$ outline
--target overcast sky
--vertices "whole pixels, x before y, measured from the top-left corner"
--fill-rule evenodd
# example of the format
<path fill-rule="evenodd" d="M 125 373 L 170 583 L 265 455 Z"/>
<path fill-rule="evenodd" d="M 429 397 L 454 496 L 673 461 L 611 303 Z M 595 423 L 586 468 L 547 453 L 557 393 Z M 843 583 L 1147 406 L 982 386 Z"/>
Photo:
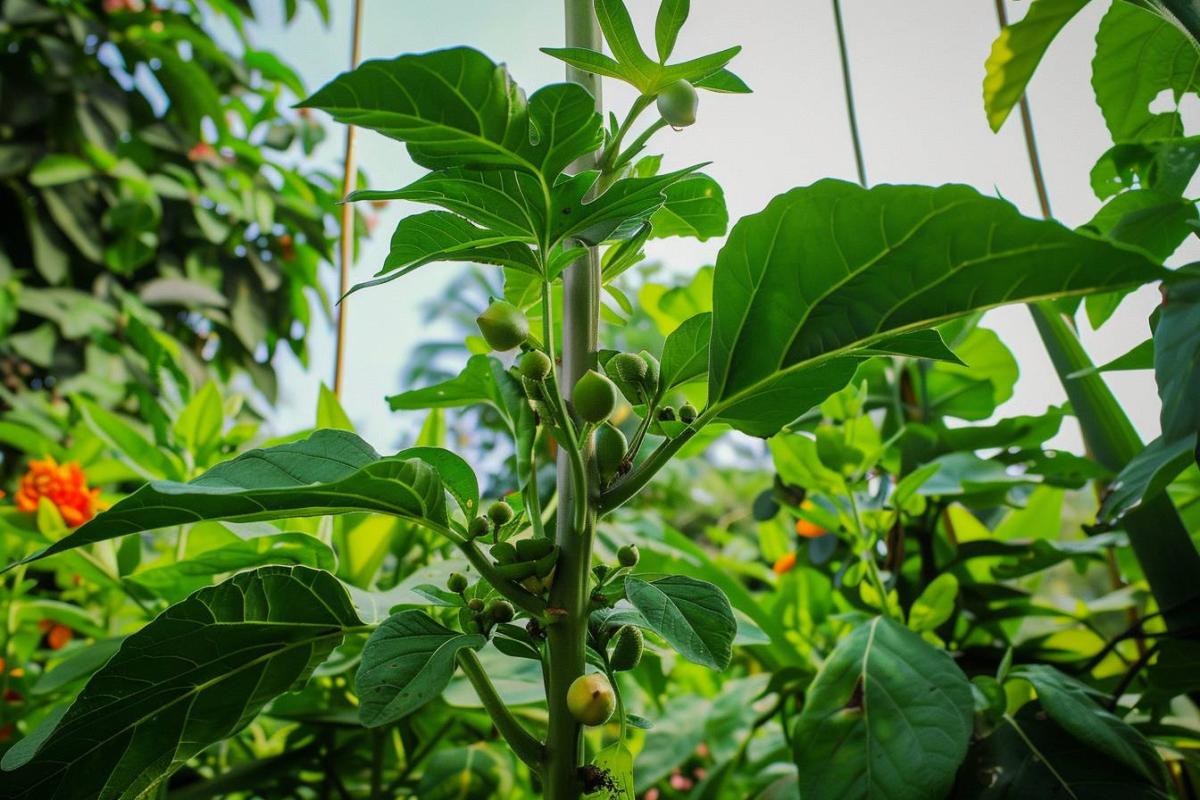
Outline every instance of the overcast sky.
<path fill-rule="evenodd" d="M 1038 209 L 1015 113 L 998 136 L 987 127 L 981 100 L 983 64 L 997 31 L 992 0 L 844 0 L 843 6 L 868 177 L 871 183 L 965 183 L 1009 199 L 1032 216 Z M 730 66 L 756 91 L 750 96 L 703 95 L 698 124 L 684 132 L 660 134 L 671 167 L 712 160 L 707 170 L 724 185 L 732 218 L 759 211 L 774 194 L 827 177 L 855 179 L 830 0 L 692 0 L 692 16 L 680 35 L 677 59 L 740 44 L 745 48 Z M 561 3 L 556 0 L 366 0 L 363 58 L 381 58 L 468 43 L 504 63 L 527 92 L 562 78 L 562 65 L 537 51 L 562 42 Z M 1070 226 L 1085 223 L 1100 206 L 1088 187 L 1088 171 L 1110 142 L 1090 87 L 1090 66 L 1097 24 L 1109 2 L 1096 0 L 1069 25 L 1038 70 L 1030 94 L 1055 215 Z M 456 265 L 430 265 L 407 278 L 353 297 L 349 307 L 349 355 L 344 404 L 363 434 L 382 451 L 394 448 L 401 429 L 382 398 L 400 390 L 400 370 L 412 344 L 449 332 L 423 322 L 422 307 L 463 273 Z M 351 1 L 333 0 L 333 20 L 326 28 L 308 7 L 291 26 L 283 27 L 273 2 L 264 2 L 254 44 L 282 53 L 313 89 L 347 68 Z M 1001 411 L 1006 414 L 1037 413 L 1065 398 L 1025 309 L 1017 306 L 991 313 L 986 324 L 998 331 L 1023 368 L 1015 396 Z M 292 360 L 280 359 L 281 406 L 274 426 L 283 431 L 311 424 L 318 384 L 332 373 L 331 335 L 319 329 L 311 335 L 312 367 L 306 374 Z M 1129 299 L 1099 334 L 1084 329 L 1083 338 L 1096 363 L 1102 363 L 1145 339 L 1158 292 L 1148 287 Z M 359 138 L 359 160 L 375 188 L 396 188 L 418 177 L 401 144 L 365 131 Z M 1108 379 L 1144 436 L 1157 436 L 1158 402 L 1149 372 L 1111 374 Z M 648 254 L 683 275 L 713 261 L 720 242 L 699 243 L 670 239 L 652 243 Z M 384 213 L 354 272 L 356 282 L 372 275 L 382 264 L 396 219 L 415 209 L 394 204 Z M 628 0 L 645 42 L 651 43 L 657 0 Z M 343 131 L 335 125 L 317 158 L 332 169 L 340 160 Z M 633 95 L 610 80 L 605 86 L 606 104 L 621 111 Z M 1079 446 L 1073 421 L 1055 443 L 1069 447 Z M 1019 19 L 1028 3 L 1009 3 L 1010 18 Z"/>

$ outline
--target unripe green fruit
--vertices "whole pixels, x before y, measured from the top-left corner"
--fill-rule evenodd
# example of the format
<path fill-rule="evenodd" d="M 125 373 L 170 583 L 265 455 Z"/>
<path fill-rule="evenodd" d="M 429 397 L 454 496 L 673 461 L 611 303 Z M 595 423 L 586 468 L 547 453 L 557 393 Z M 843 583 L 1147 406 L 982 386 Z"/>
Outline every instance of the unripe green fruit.
<path fill-rule="evenodd" d="M 489 306 L 476 320 L 481 333 L 489 346 L 498 351 L 510 350 L 519 346 L 527 340 L 529 335 L 529 324 L 524 314 L 512 304 L 505 301 L 493 301 Z"/>
<path fill-rule="evenodd" d="M 514 516 L 514 512 L 511 506 L 505 501 L 498 501 L 491 504 L 487 510 L 487 515 L 496 526 L 501 526 L 511 521 Z"/>
<path fill-rule="evenodd" d="M 647 351 L 643 350 L 638 355 L 647 363 L 647 372 L 644 381 L 644 386 L 649 394 L 653 394 L 657 392 L 660 376 L 660 362 L 656 357 Z"/>
<path fill-rule="evenodd" d="M 554 543 L 550 539 L 542 538 L 532 538 L 516 541 L 515 545 L 518 559 L 522 561 L 533 561 L 542 558 L 551 552 L 554 548 Z"/>
<path fill-rule="evenodd" d="M 488 606 L 487 613 L 490 618 L 497 623 L 505 623 L 509 622 L 514 618 L 515 612 L 514 607 L 506 600 L 494 600 Z"/>
<path fill-rule="evenodd" d="M 610 374 L 614 374 L 626 383 L 639 386 L 644 382 L 648 371 L 648 364 L 641 356 L 633 353 L 619 353 L 611 358 L 605 368 Z"/>
<path fill-rule="evenodd" d="M 697 409 L 689 403 L 685 403 L 679 408 L 678 415 L 680 421 L 690 424 L 697 418 L 698 414 Z"/>
<path fill-rule="evenodd" d="M 595 453 L 599 472 L 602 482 L 608 483 L 616 476 L 628 448 L 628 442 L 624 434 L 618 428 L 606 422 L 598 428 L 595 441 Z"/>
<path fill-rule="evenodd" d="M 592 726 L 602 725 L 612 716 L 616 705 L 615 694 L 607 677 L 599 672 L 578 677 L 569 687 L 567 695 L 567 705 L 574 718 L 583 725 Z"/>
<path fill-rule="evenodd" d="M 615 635 L 609 664 L 613 671 L 628 671 L 638 666 L 644 649 L 644 641 L 642 631 L 636 626 L 627 624 L 622 626 Z"/>
<path fill-rule="evenodd" d="M 508 564 L 516 561 L 517 554 L 514 545 L 508 542 L 502 542 L 491 546 L 490 552 L 494 560 L 500 564 Z"/>
<path fill-rule="evenodd" d="M 468 580 L 466 576 L 457 572 L 453 572 L 448 576 L 447 583 L 447 587 L 451 592 L 460 593 L 466 590 L 468 584 Z"/>
<path fill-rule="evenodd" d="M 468 601 L 467 606 L 471 611 L 478 613 L 483 611 L 485 606 L 483 600 L 479 598 L 473 598 Z"/>
<path fill-rule="evenodd" d="M 477 516 L 471 520 L 468 526 L 468 535 L 472 538 L 478 538 L 486 535 L 490 532 L 491 528 L 489 520 L 483 516 Z"/>
<path fill-rule="evenodd" d="M 631 568 L 637 565 L 640 559 L 640 554 L 636 545 L 629 544 L 621 547 L 618 551 L 618 562 L 623 567 Z"/>
<path fill-rule="evenodd" d="M 668 421 L 672 422 L 676 420 L 676 414 L 674 409 L 668 406 L 659 410 L 658 415 L 659 421 L 668 422 Z"/>
<path fill-rule="evenodd" d="M 572 395 L 575 410 L 584 421 L 592 423 L 599 423 L 608 419 L 615 409 L 618 401 L 618 392 L 614 383 L 606 377 L 593 370 L 588 370 L 575 384 Z"/>
<path fill-rule="evenodd" d="M 695 123 L 698 104 L 699 100 L 697 91 L 690 82 L 681 79 L 667 86 L 658 94 L 656 104 L 661 117 L 670 125 L 675 128 L 687 127 Z"/>
<path fill-rule="evenodd" d="M 519 369 L 523 376 L 532 381 L 542 381 L 549 375 L 552 369 L 552 362 L 546 354 L 538 350 L 532 350 L 522 355 L 519 362 Z"/>

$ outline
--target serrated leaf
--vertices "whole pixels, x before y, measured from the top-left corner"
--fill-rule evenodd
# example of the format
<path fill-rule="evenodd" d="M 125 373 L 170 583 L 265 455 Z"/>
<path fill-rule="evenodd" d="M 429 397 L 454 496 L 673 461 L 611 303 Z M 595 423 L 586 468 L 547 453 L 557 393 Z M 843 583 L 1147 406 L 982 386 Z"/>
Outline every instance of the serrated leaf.
<path fill-rule="evenodd" d="M 793 733 L 794 754 L 799 771 L 800 794 L 807 800 L 856 800 L 862 798 L 888 798 L 892 800 L 922 800 L 946 796 L 965 755 L 972 731 L 973 700 L 969 682 L 948 655 L 927 644 L 920 636 L 887 619 L 875 618 L 842 639 L 813 681 Z"/>
<path fill-rule="evenodd" d="M 625 579 L 626 597 L 642 614 L 651 630 L 659 635 L 684 658 L 712 669 L 724 670 L 732 658 L 732 646 L 737 630 L 737 623 L 728 600 L 722 591 L 713 584 L 684 576 L 672 576 L 650 582 L 632 576 Z"/>
<path fill-rule="evenodd" d="M 362 661 L 355 678 L 355 690 L 360 699 L 359 716 L 366 727 L 376 727 L 390 723 L 410 714 L 441 694 L 454 673 L 456 653 L 463 648 L 479 649 L 488 641 L 480 634 L 462 634 L 442 626 L 422 611 L 406 610 L 389 617 L 369 638 L 363 650 Z"/>
<path fill-rule="evenodd" d="M 55 728 L 23 767 L 4 776 L 5 796 L 17 800 L 64 796 L 126 798 L 146 796 L 191 758 L 210 745 L 240 731 L 272 698 L 298 687 L 360 622 L 344 589 L 331 574 L 306 568 L 269 567 L 238 575 L 217 586 L 201 590 L 127 638 L 115 656 L 92 677 Z"/>
<path fill-rule="evenodd" d="M 1032 0 L 1022 20 L 1005 27 L 994 42 L 985 64 L 986 73 L 983 84 L 983 96 L 989 124 L 993 131 L 998 131 L 1013 108 L 1023 96 L 1028 83 L 1050 44 L 1066 24 L 1087 4 L 1090 0 Z"/>
<path fill-rule="evenodd" d="M 25 563 L 80 546 L 129 534 L 209 519 L 252 521 L 368 511 L 386 514 L 445 528 L 448 523 L 443 484 L 433 466 L 418 458 L 382 458 L 356 435 L 342 431 L 324 430 L 298 442 L 248 452 L 219 465 L 189 483 L 154 481 L 140 488 L 65 537 L 21 562 Z"/>
<path fill-rule="evenodd" d="M 853 374 L 853 367 L 833 368 L 845 357 L 887 338 L 1002 304 L 1134 286 L 1166 275 L 1144 254 L 1068 229 L 1056 223 L 1024 218 L 1009 204 L 964 187 L 880 186 L 870 190 L 840 181 L 825 180 L 778 196 L 761 212 L 738 221 L 718 257 L 713 291 L 714 311 L 708 398 L 722 410 L 771 391 L 784 400 L 781 392 L 819 382 L 827 386 Z M 787 421 L 775 415 L 758 429 L 768 433 Z M 793 419 L 805 410 L 798 403 L 787 411 Z"/>

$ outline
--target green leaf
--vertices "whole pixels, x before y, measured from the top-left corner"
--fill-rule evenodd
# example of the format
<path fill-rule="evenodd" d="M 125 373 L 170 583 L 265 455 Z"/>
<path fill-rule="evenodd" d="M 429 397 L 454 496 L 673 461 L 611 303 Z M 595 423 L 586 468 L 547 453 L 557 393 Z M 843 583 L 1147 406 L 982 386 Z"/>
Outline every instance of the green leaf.
<path fill-rule="evenodd" d="M 974 742 L 961 769 L 952 796 L 953 800 L 1008 800 L 1044 798 L 1071 798 L 1091 800 L 1167 800 L 1168 796 L 1120 764 L 1099 754 L 1068 735 L 1062 728 L 1027 706 L 1013 718 L 1008 718 L 991 734 Z"/>
<path fill-rule="evenodd" d="M 471 746 L 442 749 L 436 752 L 425 767 L 416 791 L 421 800 L 489 800 L 493 798 L 510 796 L 514 784 L 510 764 L 486 744 L 476 744 Z"/>
<path fill-rule="evenodd" d="M 816 383 L 827 385 L 853 374 L 853 366 L 833 367 L 847 356 L 892 336 L 1007 303 L 1134 286 L 1166 274 L 1144 255 L 1051 222 L 1024 218 L 1006 201 L 986 197 L 965 186 L 882 186 L 869 190 L 841 181 L 826 180 L 778 196 L 761 212 L 738 221 L 718 257 L 713 291 L 714 311 L 708 398 L 722 410 L 770 391 L 785 401 L 788 392 Z M 793 419 L 805 411 L 796 398 L 787 412 Z M 773 414 L 767 433 L 785 415 Z"/>
<path fill-rule="evenodd" d="M 20 562 L 25 563 L 81 546 L 125 535 L 204 520 L 265 520 L 371 511 L 405 518 L 444 530 L 448 525 L 443 484 L 434 468 L 421 459 L 381 458 L 370 446 L 349 432 L 327 430 L 316 432 L 305 440 L 261 450 L 253 450 L 218 465 L 190 483 L 155 481 L 145 485 L 60 540 Z"/>
<path fill-rule="evenodd" d="M 616 61 L 607 55 L 584 48 L 572 47 L 564 48 L 540 48 L 540 51 L 585 72 L 589 72 L 608 77 L 625 80 L 629 80 L 621 65 Z"/>
<path fill-rule="evenodd" d="M 718 93 L 744 94 L 753 92 L 749 86 L 738 76 L 727 69 L 721 69 L 703 78 L 693 81 L 694 87 Z"/>
<path fill-rule="evenodd" d="M 51 153 L 39 160 L 29 173 L 29 180 L 34 186 L 43 187 L 53 186 L 82 180 L 95 174 L 95 168 L 89 163 L 75 156 L 63 153 Z"/>
<path fill-rule="evenodd" d="M 702 378 L 708 372 L 709 348 L 712 314 L 705 312 L 689 318 L 679 325 L 665 340 L 660 365 L 659 396 L 672 388 Z"/>
<path fill-rule="evenodd" d="M 97 436 L 116 452 L 118 456 L 145 479 L 176 478 L 182 477 L 182 466 L 168 453 L 161 450 L 148 438 L 122 418 L 81 396 L 75 396 L 72 403 L 80 412 L 86 424 Z"/>
<path fill-rule="evenodd" d="M 368 128 L 406 143 L 413 161 L 432 170 L 449 167 L 508 168 L 530 172 L 549 186 L 560 172 L 578 156 L 596 149 L 601 143 L 601 121 L 589 92 L 575 84 L 555 84 L 539 90 L 527 102 L 504 68 L 474 49 L 459 47 L 387 60 L 372 60 L 336 78 L 300 105 L 329 112 L 338 122 Z"/>
<path fill-rule="evenodd" d="M 1178 110 L 1162 113 L 1151 113 L 1150 106 L 1163 91 L 1170 91 L 1177 106 L 1184 93 L 1197 90 L 1200 65 L 1200 52 L 1193 41 L 1174 25 L 1153 13 L 1131 3 L 1121 2 L 1113 4 L 1103 18 L 1097 35 L 1092 82 L 1097 101 L 1114 142 L 1119 143 L 1176 137 L 1183 133 L 1184 127 Z"/>
<path fill-rule="evenodd" d="M 713 584 L 684 576 L 672 576 L 649 582 L 630 576 L 625 579 L 626 597 L 645 618 L 651 630 L 659 635 L 684 658 L 712 669 L 723 670 L 728 666 L 732 656 L 732 644 L 737 631 L 737 623 L 726 595 Z"/>
<path fill-rule="evenodd" d="M 1066 376 L 1070 379 L 1106 372 L 1144 370 L 1153 370 L 1154 348 L 1154 341 L 1150 337 L 1126 352 L 1101 365 L 1095 366 L 1072 373 Z"/>
<path fill-rule="evenodd" d="M 462 634 L 442 626 L 422 611 L 406 610 L 389 617 L 369 638 L 363 650 L 362 661 L 355 678 L 355 689 L 360 699 L 359 718 L 368 728 L 386 725 L 412 713 L 442 693 L 454 673 L 456 653 L 463 648 L 479 649 L 488 642 L 481 634 Z"/>
<path fill-rule="evenodd" d="M 85 797 L 128 797 L 152 795 L 165 779 L 205 748 L 242 730 L 270 699 L 304 684 L 314 668 L 341 644 L 347 632 L 362 626 L 345 591 L 331 574 L 305 568 L 270 567 L 239 575 L 215 587 L 203 589 L 159 616 L 144 628 L 127 638 L 116 655 L 91 679 L 28 764 L 3 778 L 7 798 Z"/>
<path fill-rule="evenodd" d="M 589 800 L 636 800 L 635 786 L 633 777 L 634 759 L 628 748 L 622 743 L 618 742 L 607 747 L 597 753 L 591 765 L 602 774 L 601 788 L 584 796 Z"/>
<path fill-rule="evenodd" d="M 1167 289 L 1160 319 L 1154 333 L 1154 364 L 1159 396 L 1162 402 L 1160 417 L 1163 440 L 1168 442 L 1194 436 L 1200 429 L 1200 277 L 1171 284 Z"/>
<path fill-rule="evenodd" d="M 933 631 L 947 621 L 953 614 L 959 587 L 958 579 L 952 574 L 948 572 L 940 575 L 927 585 L 920 595 L 914 601 L 909 614 L 908 625 L 911 630 L 918 632 Z"/>
<path fill-rule="evenodd" d="M 923 800 L 947 795 L 971 738 L 974 700 L 967 679 L 946 653 L 932 647 L 916 634 L 891 621 L 876 617 L 843 638 L 814 679 L 793 733 L 794 756 L 799 770 L 799 793 L 807 800 L 855 800 L 859 798 L 889 798 L 893 800 Z"/>
<path fill-rule="evenodd" d="M 643 94 L 652 95 L 657 93 L 650 90 L 661 71 L 661 66 L 648 57 L 642 48 L 628 11 L 623 0 L 595 0 L 595 10 L 605 41 L 616 60 L 630 78 L 630 82 L 642 90 Z"/>
<path fill-rule="evenodd" d="M 630 238 L 665 205 L 669 188 L 694 173 L 702 164 L 662 175 L 624 178 L 617 181 L 595 199 L 586 199 L 598 173 L 588 172 L 559 183 L 553 190 L 549 218 L 551 227 L 548 240 L 552 246 L 568 239 L 576 239 L 588 245 L 596 245 L 610 239 Z"/>
<path fill-rule="evenodd" d="M 715 180 L 705 174 L 692 174 L 667 187 L 665 203 L 651 217 L 651 238 L 662 238 L 676 236 L 694 238 L 701 241 L 725 235 L 728 227 L 728 214 L 723 190 Z"/>
<path fill-rule="evenodd" d="M 1047 665 L 1028 665 L 1015 668 L 1010 674 L 1011 678 L 1023 679 L 1031 683 L 1046 714 L 1074 738 L 1097 751 L 1118 761 L 1159 786 L 1162 782 L 1162 765 L 1152 744 L 1132 727 L 1099 705 L 1094 698 L 1095 691 Z"/>
<path fill-rule="evenodd" d="M 993 44 L 985 65 L 986 73 L 983 84 L 984 104 L 992 131 L 998 131 L 1013 108 L 1024 94 L 1028 83 L 1050 44 L 1066 24 L 1087 4 L 1089 0 L 1033 0 L 1021 20 L 1004 28 Z"/>
<path fill-rule="evenodd" d="M 89 676 L 99 670 L 119 649 L 125 637 L 113 637 L 95 641 L 75 651 L 60 663 L 40 676 L 32 687 L 31 692 L 35 695 L 44 695 L 51 694 L 69 685 L 75 681 Z M 66 711 L 68 707 L 62 706 L 62 712 Z"/>
<path fill-rule="evenodd" d="M 224 421 L 224 406 L 219 389 L 214 381 L 210 380 L 194 395 L 180 414 L 174 425 L 174 432 L 180 444 L 200 461 L 219 445 Z"/>
<path fill-rule="evenodd" d="M 460 456 L 444 448 L 427 446 L 416 446 L 399 452 L 393 457 L 399 459 L 420 459 L 434 468 L 446 489 L 455 500 L 468 521 L 476 515 L 480 502 L 478 480 L 468 463 Z"/>
<path fill-rule="evenodd" d="M 1192 463 L 1196 446 L 1196 434 L 1167 442 L 1161 437 L 1156 438 L 1131 459 L 1111 483 L 1098 515 L 1100 521 L 1111 522 L 1119 519 L 1131 510 L 1141 505 L 1144 500 L 1152 499 L 1165 490 L 1170 483 Z"/>
<path fill-rule="evenodd" d="M 656 19 L 655 30 L 655 41 L 660 63 L 665 64 L 669 58 L 674 48 L 679 33 L 688 16 L 690 9 L 690 0 L 662 0 Z"/>
<path fill-rule="evenodd" d="M 914 331 L 877 341 L 874 345 L 861 351 L 865 354 L 874 355 L 895 355 L 946 362 L 963 366 L 967 366 L 946 344 L 940 332 L 935 329 Z"/>
<path fill-rule="evenodd" d="M 354 432 L 354 426 L 334 392 L 323 383 L 319 387 L 318 402 L 316 416 L 316 428 L 321 429 L 335 429 L 350 432 Z"/>
<path fill-rule="evenodd" d="M 1116 144 L 1101 157 L 1091 171 L 1090 178 L 1093 189 L 1099 199 L 1106 199 L 1126 190 L 1140 187 L 1169 195 L 1182 196 L 1200 164 L 1200 137 L 1194 137 Z"/>

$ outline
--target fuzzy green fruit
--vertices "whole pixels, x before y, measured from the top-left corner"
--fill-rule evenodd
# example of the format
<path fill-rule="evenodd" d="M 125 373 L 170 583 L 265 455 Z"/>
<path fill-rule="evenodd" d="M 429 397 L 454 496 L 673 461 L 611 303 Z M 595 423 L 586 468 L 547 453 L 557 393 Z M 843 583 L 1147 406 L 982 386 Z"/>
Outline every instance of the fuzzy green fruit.
<path fill-rule="evenodd" d="M 674 409 L 668 406 L 659 410 L 658 415 L 658 420 L 664 422 L 672 422 L 676 421 L 676 413 Z"/>
<path fill-rule="evenodd" d="M 686 403 L 679 407 L 678 416 L 680 421 L 689 424 L 695 421 L 698 415 L 697 409 L 689 403 Z"/>
<path fill-rule="evenodd" d="M 519 346 L 527 340 L 529 335 L 529 323 L 524 314 L 512 304 L 505 301 L 493 301 L 483 313 L 476 320 L 482 336 L 493 349 L 499 351 L 510 350 Z"/>
<path fill-rule="evenodd" d="M 629 544 L 621 547 L 618 551 L 618 562 L 622 567 L 631 568 L 637 565 L 640 559 L 640 554 L 636 545 Z"/>
<path fill-rule="evenodd" d="M 515 610 L 511 603 L 506 600 L 494 600 L 487 606 L 487 614 L 495 623 L 505 623 L 509 622 L 514 618 Z"/>
<path fill-rule="evenodd" d="M 544 353 L 538 350 L 531 350 L 522 355 L 519 361 L 519 370 L 524 377 L 532 381 L 539 382 L 543 380 L 551 373 L 552 363 L 549 357 Z"/>
<path fill-rule="evenodd" d="M 595 453 L 599 472 L 602 482 L 609 483 L 618 473 L 628 447 L 628 442 L 624 434 L 613 425 L 606 423 L 598 428 L 595 441 Z"/>
<path fill-rule="evenodd" d="M 467 606 L 470 610 L 476 613 L 483 612 L 485 605 L 482 599 L 478 598 L 473 598 L 468 601 Z"/>
<path fill-rule="evenodd" d="M 622 626 L 615 635 L 609 663 L 613 671 L 627 671 L 635 668 L 640 662 L 644 647 L 644 641 L 642 632 L 637 626 L 627 624 Z"/>
<path fill-rule="evenodd" d="M 626 383 L 636 386 L 643 386 L 649 368 L 646 361 L 640 355 L 632 353 L 619 353 L 611 358 L 606 365 L 606 371 L 616 376 Z"/>
<path fill-rule="evenodd" d="M 578 677 L 570 686 L 567 695 L 567 705 L 574 718 L 583 725 L 592 726 L 602 725 L 612 716 L 616 705 L 615 693 L 607 677 L 599 672 Z"/>
<path fill-rule="evenodd" d="M 618 401 L 618 390 L 612 381 L 594 370 L 588 370 L 575 384 L 572 395 L 575 410 L 584 421 L 592 423 L 601 423 L 608 419 L 615 409 Z"/>
<path fill-rule="evenodd" d="M 661 117 L 674 128 L 680 128 L 687 127 L 695 123 L 699 99 L 697 91 L 690 82 L 681 79 L 665 87 L 657 96 L 656 104 Z"/>
<path fill-rule="evenodd" d="M 470 538 L 478 538 L 486 535 L 490 532 L 491 528 L 489 520 L 484 516 L 477 516 L 471 520 L 468 526 L 468 534 Z"/>
<path fill-rule="evenodd" d="M 468 580 L 466 576 L 457 572 L 453 572 L 448 576 L 447 583 L 447 587 L 451 592 L 458 593 L 465 591 L 468 585 Z"/>
<path fill-rule="evenodd" d="M 498 501 L 491 504 L 487 510 L 487 516 L 495 525 L 500 526 L 504 525 L 511 521 L 514 516 L 514 512 L 511 506 L 505 501 Z"/>

